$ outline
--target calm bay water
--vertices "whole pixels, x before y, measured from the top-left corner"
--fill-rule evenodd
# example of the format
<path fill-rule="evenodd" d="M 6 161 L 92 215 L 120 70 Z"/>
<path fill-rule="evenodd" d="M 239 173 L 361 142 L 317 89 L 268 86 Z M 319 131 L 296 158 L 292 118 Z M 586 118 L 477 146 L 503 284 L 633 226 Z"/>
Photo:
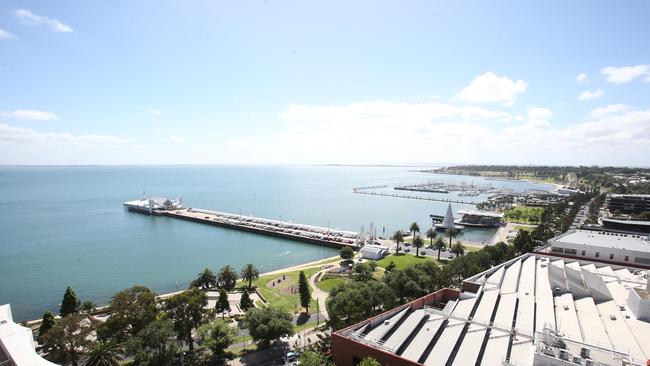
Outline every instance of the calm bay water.
<path fill-rule="evenodd" d="M 481 178 L 424 174 L 408 168 L 328 166 L 154 166 L 132 167 L 99 166 L 95 167 L 0 167 L 0 304 L 11 303 L 14 316 L 18 320 L 38 318 L 46 308 L 58 313 L 58 306 L 67 285 L 73 287 L 81 299 L 105 304 L 116 291 L 137 284 L 147 286 L 160 293 L 185 287 L 205 266 L 217 270 L 227 263 L 239 269 L 246 263 L 255 263 L 263 272 L 337 255 L 337 250 L 162 217 L 153 217 L 125 211 L 121 202 L 142 197 L 143 191 L 152 196 L 182 197 L 186 206 L 246 214 L 355 231 L 373 222 L 379 235 L 406 228 L 415 220 L 423 229 L 430 227 L 429 213 L 444 214 L 446 203 L 389 198 L 353 194 L 351 187 L 385 184 L 412 184 L 428 180 L 485 184 L 518 190 L 549 188 L 545 185 L 522 182 L 485 181 Z M 479 242 L 490 239 L 494 230 L 475 230 L 466 231 L 464 239 Z M 453 205 L 454 211 L 473 206 Z M 475 201 L 483 197 L 465 197 Z"/>

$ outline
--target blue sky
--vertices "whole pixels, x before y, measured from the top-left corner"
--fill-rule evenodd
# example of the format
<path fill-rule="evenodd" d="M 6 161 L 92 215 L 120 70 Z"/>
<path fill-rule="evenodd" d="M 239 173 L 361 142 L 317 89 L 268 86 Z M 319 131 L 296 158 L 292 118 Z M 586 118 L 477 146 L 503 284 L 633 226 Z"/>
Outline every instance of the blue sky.
<path fill-rule="evenodd" d="M 481 163 L 650 165 L 650 49 L 647 45 L 649 1 L 440 2 L 336 1 L 319 2 L 249 1 L 227 2 L 205 1 L 4 1 L 0 5 L 0 164 L 287 163 Z"/>

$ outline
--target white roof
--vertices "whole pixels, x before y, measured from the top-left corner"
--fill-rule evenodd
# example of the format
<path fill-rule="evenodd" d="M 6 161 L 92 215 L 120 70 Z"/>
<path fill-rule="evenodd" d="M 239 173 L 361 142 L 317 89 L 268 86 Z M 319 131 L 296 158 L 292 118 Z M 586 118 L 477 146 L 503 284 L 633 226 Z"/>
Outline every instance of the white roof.
<path fill-rule="evenodd" d="M 591 348 L 593 360 L 607 364 L 614 353 L 623 354 L 635 361 L 650 359 L 650 323 L 636 319 L 626 307 L 630 289 L 645 288 L 646 281 L 637 269 L 586 261 L 551 257 L 538 254 L 527 254 L 465 280 L 479 286 L 476 293 L 461 293 L 459 300 L 448 302 L 444 311 L 416 310 L 410 313 L 400 322 L 403 310 L 388 316 L 386 322 L 374 326 L 366 336 L 369 341 L 387 334 L 392 334 L 385 341 L 383 351 L 397 353 L 400 357 L 428 365 L 500 365 L 508 354 L 511 364 L 532 365 L 535 354 L 542 339 L 539 335 L 547 325 L 552 330 L 557 329 L 562 337 L 572 345 L 571 352 L 575 351 L 575 345 Z M 387 325 L 392 333 L 387 333 Z"/>
<path fill-rule="evenodd" d="M 573 230 L 549 240 L 552 247 L 556 245 L 560 246 L 564 243 L 576 245 L 581 245 L 597 247 L 623 249 L 650 253 L 650 243 L 647 235 L 622 234 L 602 231 L 582 230 Z"/>
<path fill-rule="evenodd" d="M 10 304 L 0 306 L 0 344 L 8 357 L 12 360 L 14 364 L 21 366 L 55 366 L 57 365 L 40 357 L 35 351 L 32 330 L 15 323 L 13 321 Z"/>
<path fill-rule="evenodd" d="M 459 209 L 458 214 L 465 215 L 465 214 L 479 216 L 494 217 L 501 218 L 505 215 L 504 214 L 495 212 L 484 211 L 474 210 L 460 210 Z"/>

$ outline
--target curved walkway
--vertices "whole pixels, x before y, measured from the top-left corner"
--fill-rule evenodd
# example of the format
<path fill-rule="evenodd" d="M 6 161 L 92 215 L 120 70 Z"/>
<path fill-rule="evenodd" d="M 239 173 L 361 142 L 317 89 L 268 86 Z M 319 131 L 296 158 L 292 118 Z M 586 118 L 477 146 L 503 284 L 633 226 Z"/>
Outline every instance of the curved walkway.
<path fill-rule="evenodd" d="M 329 318 L 326 307 L 326 300 L 329 295 L 327 292 L 323 291 L 317 287 L 316 282 L 316 278 L 328 270 L 326 269 L 320 271 L 313 274 L 309 279 L 310 286 L 312 287 L 312 297 L 316 298 L 319 305 L 321 315 L 322 313 L 326 319 L 330 319 Z"/>

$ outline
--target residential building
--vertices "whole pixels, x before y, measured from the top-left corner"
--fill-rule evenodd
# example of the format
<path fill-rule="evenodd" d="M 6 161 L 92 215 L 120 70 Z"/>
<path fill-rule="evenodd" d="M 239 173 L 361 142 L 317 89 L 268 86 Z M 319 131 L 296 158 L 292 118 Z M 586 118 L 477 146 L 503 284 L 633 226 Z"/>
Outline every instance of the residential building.
<path fill-rule="evenodd" d="M 631 213 L 636 214 L 647 211 L 650 211 L 650 194 L 607 194 L 606 203 L 607 209 L 612 213 Z"/>

